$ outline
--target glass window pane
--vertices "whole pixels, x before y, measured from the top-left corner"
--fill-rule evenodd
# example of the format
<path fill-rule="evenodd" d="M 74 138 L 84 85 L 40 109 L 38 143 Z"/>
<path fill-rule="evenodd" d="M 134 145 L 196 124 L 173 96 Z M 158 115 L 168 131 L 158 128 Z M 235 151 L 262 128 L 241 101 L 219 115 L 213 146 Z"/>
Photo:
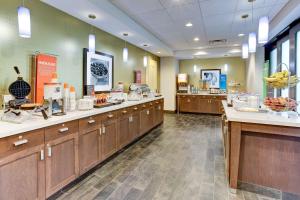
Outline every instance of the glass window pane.
<path fill-rule="evenodd" d="M 277 64 L 277 48 L 273 50 L 272 50 L 270 55 L 270 59 L 271 73 L 272 74 L 276 72 Z"/>
<path fill-rule="evenodd" d="M 270 68 L 271 66 L 270 70 L 271 74 L 274 74 L 277 70 L 277 64 L 278 66 L 277 59 L 277 55 L 278 57 L 277 52 L 277 48 L 275 48 L 275 49 L 271 51 L 270 56 Z M 274 97 L 277 97 L 277 90 L 274 90 Z"/>
<path fill-rule="evenodd" d="M 288 39 L 287 41 L 283 42 L 282 45 L 282 53 L 281 62 L 285 64 L 289 67 L 289 63 L 290 59 L 289 55 L 290 43 Z M 288 89 L 282 89 L 281 94 L 282 97 L 287 97 L 289 96 L 288 91 Z M 283 70 L 287 70 L 285 66 L 283 64 L 282 69 Z"/>
<path fill-rule="evenodd" d="M 297 31 L 296 42 L 296 67 L 297 77 L 300 77 L 300 30 L 298 33 Z M 299 101 L 300 101 L 300 84 L 298 84 L 297 87 L 297 93 L 296 91 L 297 95 L 296 100 Z M 298 106 L 298 112 L 300 112 L 300 106 Z"/>

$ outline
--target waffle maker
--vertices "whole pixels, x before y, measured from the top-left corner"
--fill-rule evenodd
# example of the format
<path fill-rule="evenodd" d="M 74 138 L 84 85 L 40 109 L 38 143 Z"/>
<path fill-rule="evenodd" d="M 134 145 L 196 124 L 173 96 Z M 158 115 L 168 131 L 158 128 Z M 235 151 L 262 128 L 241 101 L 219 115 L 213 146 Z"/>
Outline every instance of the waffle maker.
<path fill-rule="evenodd" d="M 10 108 L 19 109 L 21 105 L 28 103 L 30 103 L 30 102 L 26 97 L 30 94 L 31 88 L 29 84 L 23 80 L 23 78 L 20 74 L 20 72 L 17 66 L 14 66 L 14 69 L 18 76 L 17 80 L 11 84 L 10 83 L 9 90 L 8 88 L 10 94 L 15 97 L 15 99 L 10 101 L 9 102 L 9 106 Z"/>

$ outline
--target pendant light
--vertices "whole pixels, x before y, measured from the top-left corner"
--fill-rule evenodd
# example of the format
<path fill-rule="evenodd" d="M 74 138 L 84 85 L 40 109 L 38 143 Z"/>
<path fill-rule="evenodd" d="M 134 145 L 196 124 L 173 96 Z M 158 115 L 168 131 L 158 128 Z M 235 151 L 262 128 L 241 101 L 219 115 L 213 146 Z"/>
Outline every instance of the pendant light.
<path fill-rule="evenodd" d="M 147 67 L 148 63 L 148 57 L 145 55 L 143 58 L 143 63 L 144 67 Z"/>
<path fill-rule="evenodd" d="M 194 70 L 193 68 L 195 74 L 197 71 L 197 65 L 195 65 L 193 66 Z"/>
<path fill-rule="evenodd" d="M 18 22 L 19 36 L 25 38 L 30 38 L 31 36 L 31 25 L 30 14 L 30 10 L 24 6 L 24 0 L 23 1 L 23 5 L 18 7 L 17 11 L 18 13 Z"/>
<path fill-rule="evenodd" d="M 125 42 L 125 47 L 123 49 L 123 62 L 127 62 L 128 60 L 128 50 L 126 46 L 126 40 L 124 40 Z M 129 35 L 126 33 L 124 33 L 123 36 L 126 37 Z"/>
<path fill-rule="evenodd" d="M 258 37 L 258 43 L 260 44 L 264 44 L 268 42 L 269 28 L 269 18 L 266 16 L 264 16 L 259 19 Z"/>
<path fill-rule="evenodd" d="M 242 46 L 242 57 L 243 59 L 247 59 L 249 57 L 249 53 L 248 44 L 246 43 L 245 42 Z"/>
<path fill-rule="evenodd" d="M 89 45 L 89 52 L 94 53 L 95 53 L 95 41 L 96 39 L 95 34 L 93 34 L 93 26 L 91 26 L 91 31 L 92 33 L 89 34 L 89 39 L 88 37 L 89 41 L 88 43 Z M 96 19 L 96 16 L 92 14 L 91 13 L 88 17 L 93 20 Z"/>
<path fill-rule="evenodd" d="M 255 32 L 251 32 L 249 35 L 248 42 L 248 46 L 250 54 L 251 53 L 255 53 L 256 51 L 256 45 L 257 41 L 256 38 L 256 34 Z M 253 2 L 256 0 L 249 0 L 247 1 L 252 3 L 252 26 L 253 24 Z"/>

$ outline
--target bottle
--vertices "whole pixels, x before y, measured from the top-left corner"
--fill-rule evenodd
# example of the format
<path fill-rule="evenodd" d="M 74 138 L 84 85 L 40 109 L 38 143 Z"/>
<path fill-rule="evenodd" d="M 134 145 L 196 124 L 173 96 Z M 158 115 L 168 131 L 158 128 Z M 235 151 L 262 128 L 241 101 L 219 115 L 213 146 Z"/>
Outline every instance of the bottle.
<path fill-rule="evenodd" d="M 70 109 L 70 89 L 67 83 L 64 83 L 63 97 L 64 103 L 64 107 L 65 111 L 69 111 Z"/>
<path fill-rule="evenodd" d="M 72 85 L 70 88 L 69 102 L 70 106 L 69 104 L 70 109 L 68 110 L 72 111 L 75 111 L 76 109 L 76 96 L 75 89 Z"/>

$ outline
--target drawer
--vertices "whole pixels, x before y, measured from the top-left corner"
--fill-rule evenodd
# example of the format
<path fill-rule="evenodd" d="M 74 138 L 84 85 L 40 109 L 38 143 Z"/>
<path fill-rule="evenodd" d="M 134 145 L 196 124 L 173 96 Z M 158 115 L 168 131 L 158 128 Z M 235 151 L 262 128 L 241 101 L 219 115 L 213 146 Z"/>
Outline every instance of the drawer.
<path fill-rule="evenodd" d="M 99 117 L 97 116 L 92 116 L 90 117 L 84 118 L 79 120 L 79 132 L 88 132 L 98 129 L 100 122 Z"/>
<path fill-rule="evenodd" d="M 114 111 L 105 113 L 101 115 L 101 119 L 106 121 L 109 120 L 114 120 L 118 118 L 118 112 L 120 112 L 120 110 L 116 111 Z"/>
<path fill-rule="evenodd" d="M 119 115 L 120 117 L 125 116 L 132 113 L 133 111 L 133 109 L 129 107 L 128 108 L 124 108 L 119 111 Z"/>
<path fill-rule="evenodd" d="M 41 129 L 33 131 L 24 133 L 0 139 L 0 157 L 10 155 L 17 152 L 36 146 L 40 145 L 44 143 L 44 129 Z"/>
<path fill-rule="evenodd" d="M 72 121 L 56 125 L 49 127 L 45 129 L 45 140 L 46 142 L 68 135 L 76 133 L 79 131 L 79 124 L 77 119 L 76 121 Z"/>
<path fill-rule="evenodd" d="M 131 111 L 136 112 L 140 110 L 140 108 L 137 104 L 137 106 L 133 106 L 129 108 Z"/>

